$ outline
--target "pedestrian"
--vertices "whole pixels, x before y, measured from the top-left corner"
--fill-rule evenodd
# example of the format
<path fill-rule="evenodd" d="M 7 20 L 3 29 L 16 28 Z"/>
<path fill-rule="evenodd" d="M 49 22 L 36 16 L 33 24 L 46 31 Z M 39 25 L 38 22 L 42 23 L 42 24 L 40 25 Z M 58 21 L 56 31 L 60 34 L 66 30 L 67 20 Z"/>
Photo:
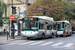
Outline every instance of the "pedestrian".
<path fill-rule="evenodd" d="M 6 33 L 6 29 L 4 29 L 4 33 Z"/>
<path fill-rule="evenodd" d="M 7 36 L 8 37 L 9 34 L 9 30 L 8 29 L 6 30 Z M 7 38 L 8 39 L 8 38 Z"/>
<path fill-rule="evenodd" d="M 7 28 L 6 32 L 9 33 L 9 30 Z"/>

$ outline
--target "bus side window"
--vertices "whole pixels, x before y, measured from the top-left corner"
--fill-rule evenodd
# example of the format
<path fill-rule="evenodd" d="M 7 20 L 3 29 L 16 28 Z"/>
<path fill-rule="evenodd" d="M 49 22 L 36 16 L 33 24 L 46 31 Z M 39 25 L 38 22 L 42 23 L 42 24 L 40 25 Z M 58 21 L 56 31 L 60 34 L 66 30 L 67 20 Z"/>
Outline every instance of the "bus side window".
<path fill-rule="evenodd" d="M 38 26 L 38 22 L 36 22 L 36 28 Z"/>
<path fill-rule="evenodd" d="M 39 29 L 43 29 L 43 27 L 44 25 L 39 22 Z"/>
<path fill-rule="evenodd" d="M 66 23 L 65 26 L 66 28 Z"/>
<path fill-rule="evenodd" d="M 39 21 L 39 30 L 41 26 L 40 25 L 41 23 Z"/>
<path fill-rule="evenodd" d="M 64 24 L 66 23 L 62 22 L 62 28 L 64 28 Z"/>
<path fill-rule="evenodd" d="M 47 26 L 47 30 L 49 30 L 50 26 Z"/>

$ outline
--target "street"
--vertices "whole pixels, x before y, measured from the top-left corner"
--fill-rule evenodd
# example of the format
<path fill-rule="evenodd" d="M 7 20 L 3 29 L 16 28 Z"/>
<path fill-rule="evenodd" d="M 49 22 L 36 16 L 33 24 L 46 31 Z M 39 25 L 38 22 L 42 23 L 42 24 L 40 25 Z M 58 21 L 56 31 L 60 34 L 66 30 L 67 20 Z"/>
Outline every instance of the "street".
<path fill-rule="evenodd" d="M 73 36 L 63 37 L 52 38 L 40 39 L 29 40 L 25 39 L 19 39 L 13 40 L 9 42 L 6 42 L 6 44 L 0 45 L 0 50 L 75 50 L 75 41 L 74 37 L 75 39 L 75 34 L 71 35 Z"/>

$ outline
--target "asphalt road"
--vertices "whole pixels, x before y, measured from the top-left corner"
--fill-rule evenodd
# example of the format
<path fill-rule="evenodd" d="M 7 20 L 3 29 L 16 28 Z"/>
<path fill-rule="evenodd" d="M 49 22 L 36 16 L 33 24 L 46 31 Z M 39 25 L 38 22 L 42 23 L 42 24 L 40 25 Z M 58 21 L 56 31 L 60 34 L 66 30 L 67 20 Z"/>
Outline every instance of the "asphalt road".
<path fill-rule="evenodd" d="M 71 35 L 73 36 L 63 37 L 52 38 L 40 39 L 29 40 L 22 38 L 24 39 L 17 40 L 19 39 L 11 41 L 10 42 L 6 42 L 6 44 L 0 45 L 0 50 L 75 50 L 75 34 Z"/>

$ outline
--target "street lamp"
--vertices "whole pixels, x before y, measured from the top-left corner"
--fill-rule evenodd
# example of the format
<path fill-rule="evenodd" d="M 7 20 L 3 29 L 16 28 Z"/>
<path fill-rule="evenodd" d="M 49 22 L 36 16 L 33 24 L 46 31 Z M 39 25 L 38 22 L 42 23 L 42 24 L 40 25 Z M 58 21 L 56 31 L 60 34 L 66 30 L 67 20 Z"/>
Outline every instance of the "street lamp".
<path fill-rule="evenodd" d="M 20 14 L 16 17 L 19 18 L 17 20 L 17 24 L 19 24 L 19 21 Z M 20 36 L 20 31 L 19 33 L 20 30 L 19 29 L 19 25 L 17 27 L 19 31 L 18 31 L 18 35 Z M 20 10 L 21 10 L 19 6 L 18 8 L 18 12 L 20 13 Z"/>

